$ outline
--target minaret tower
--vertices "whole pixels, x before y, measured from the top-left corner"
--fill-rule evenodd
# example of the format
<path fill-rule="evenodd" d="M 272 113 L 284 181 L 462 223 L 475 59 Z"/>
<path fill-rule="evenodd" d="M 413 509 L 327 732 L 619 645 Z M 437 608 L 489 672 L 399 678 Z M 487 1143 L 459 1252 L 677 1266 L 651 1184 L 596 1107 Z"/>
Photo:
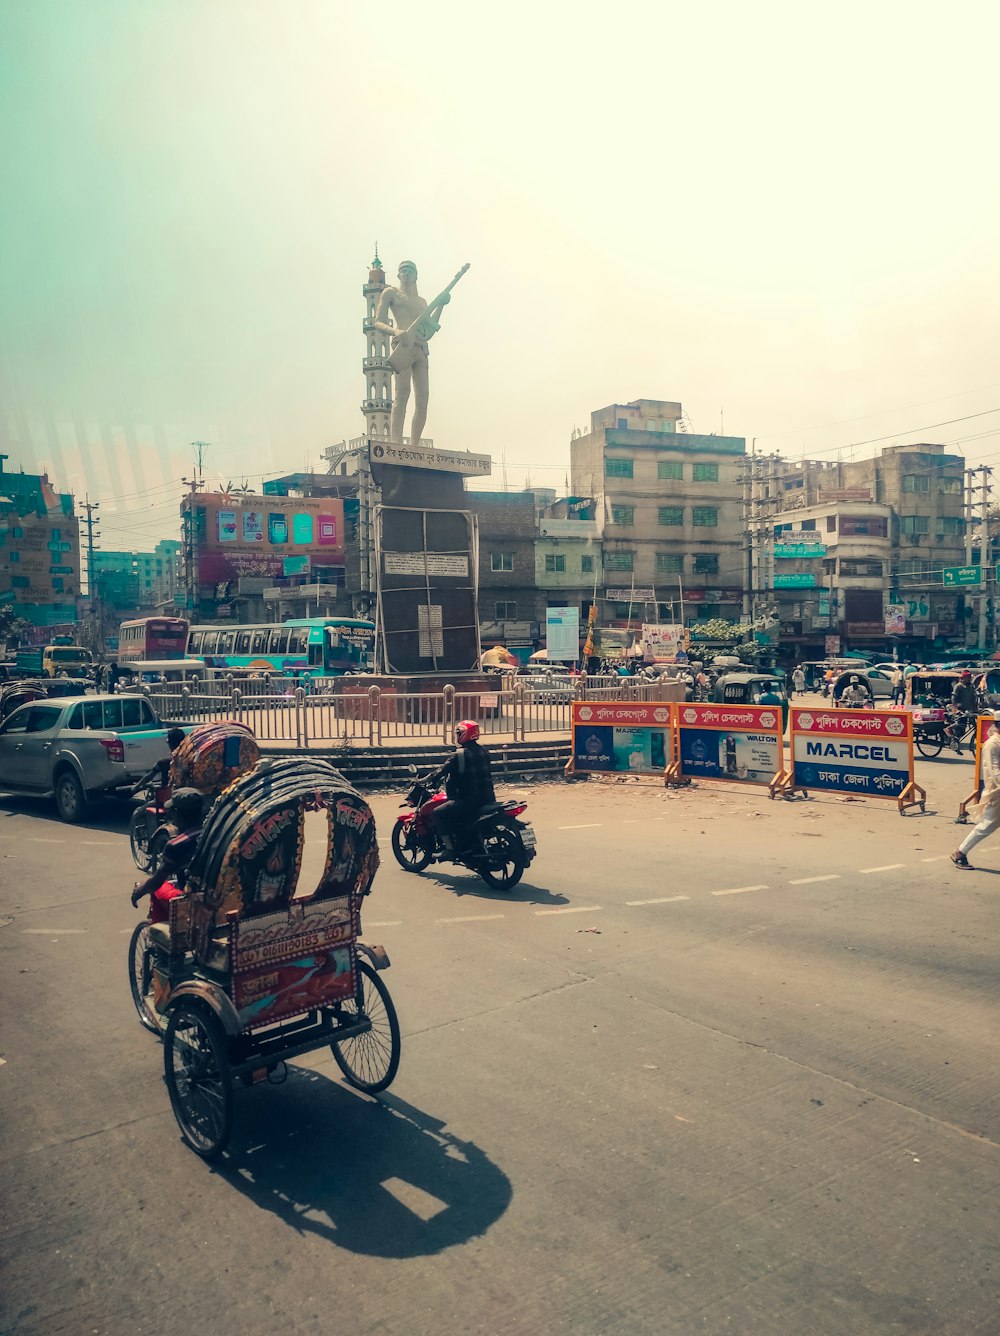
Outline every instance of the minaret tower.
<path fill-rule="evenodd" d="M 372 328 L 378 304 L 385 287 L 385 274 L 376 247 L 376 252 L 363 291 L 366 303 L 366 315 L 363 324 L 367 345 L 367 353 L 363 361 L 365 384 L 365 397 L 361 407 L 366 419 L 366 435 L 370 438 L 388 438 L 390 433 L 392 374 L 388 362 L 390 351 L 389 336 L 382 331 Z"/>

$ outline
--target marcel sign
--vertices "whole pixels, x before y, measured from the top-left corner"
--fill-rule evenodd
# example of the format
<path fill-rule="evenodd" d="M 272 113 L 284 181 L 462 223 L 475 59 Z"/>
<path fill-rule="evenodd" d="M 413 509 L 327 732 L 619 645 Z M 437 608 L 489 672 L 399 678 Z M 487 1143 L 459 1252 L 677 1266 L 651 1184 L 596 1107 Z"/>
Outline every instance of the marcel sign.
<path fill-rule="evenodd" d="M 663 774 L 672 754 L 672 716 L 670 703 L 620 703 L 574 702 L 572 707 L 573 769 L 583 772 L 626 773 L 636 774 L 651 773 Z"/>
<path fill-rule="evenodd" d="M 844 792 L 866 796 L 898 799 L 913 782 L 913 755 L 912 718 L 907 711 L 837 710 L 791 709 L 791 743 L 794 785 L 805 789 Z"/>
<path fill-rule="evenodd" d="M 757 784 L 770 784 L 783 767 L 781 706 L 682 704 L 677 707 L 680 776 L 689 779 L 698 778 Z"/>

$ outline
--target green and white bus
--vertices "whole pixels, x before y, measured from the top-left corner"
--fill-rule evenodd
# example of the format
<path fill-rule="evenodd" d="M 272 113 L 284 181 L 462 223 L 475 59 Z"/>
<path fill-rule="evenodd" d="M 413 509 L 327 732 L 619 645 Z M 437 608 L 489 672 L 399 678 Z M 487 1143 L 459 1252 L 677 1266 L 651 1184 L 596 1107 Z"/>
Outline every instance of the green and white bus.
<path fill-rule="evenodd" d="M 253 624 L 214 626 L 192 626 L 188 634 L 187 658 L 200 659 L 210 668 L 218 670 L 252 671 L 298 677 L 336 676 L 351 672 L 373 671 L 376 627 L 372 621 L 348 618 L 319 617 L 291 620 L 278 624 Z"/>

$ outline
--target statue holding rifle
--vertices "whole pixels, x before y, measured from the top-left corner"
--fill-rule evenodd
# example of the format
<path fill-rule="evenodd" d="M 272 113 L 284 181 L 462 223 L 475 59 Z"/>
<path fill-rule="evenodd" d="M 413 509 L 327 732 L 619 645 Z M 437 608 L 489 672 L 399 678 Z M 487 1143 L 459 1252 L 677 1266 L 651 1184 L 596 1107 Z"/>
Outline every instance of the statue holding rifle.
<path fill-rule="evenodd" d="M 448 286 L 428 304 L 417 292 L 417 269 L 412 261 L 403 261 L 398 268 L 399 287 L 387 287 L 380 298 L 374 321 L 374 328 L 390 335 L 392 350 L 388 362 L 394 374 L 393 402 L 390 427 L 392 442 L 402 442 L 405 417 L 412 385 L 414 396 L 414 407 L 409 436 L 412 445 L 418 445 L 426 422 L 428 398 L 428 342 L 440 327 L 438 316 L 451 299 L 451 290 L 470 266 L 466 263 Z"/>

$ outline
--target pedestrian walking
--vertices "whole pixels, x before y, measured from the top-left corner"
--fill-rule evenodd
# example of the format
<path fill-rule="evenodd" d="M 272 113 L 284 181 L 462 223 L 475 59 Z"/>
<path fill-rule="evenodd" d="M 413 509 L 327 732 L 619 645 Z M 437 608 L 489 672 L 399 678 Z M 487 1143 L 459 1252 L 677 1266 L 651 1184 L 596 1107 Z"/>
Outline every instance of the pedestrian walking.
<path fill-rule="evenodd" d="M 906 682 L 905 676 L 902 668 L 897 666 L 893 672 L 891 678 L 892 693 L 891 697 L 893 706 L 898 706 L 903 704 L 905 698 Z"/>
<path fill-rule="evenodd" d="M 968 809 L 977 820 L 977 824 L 951 856 L 951 861 L 960 869 L 971 869 L 967 854 L 980 842 L 995 831 L 1000 824 L 1000 710 L 994 710 L 992 724 L 986 741 L 982 749 L 981 762 L 982 792 L 978 802 L 969 805 Z"/>
<path fill-rule="evenodd" d="M 806 687 L 806 675 L 800 664 L 793 669 L 792 678 L 793 693 L 796 695 L 804 694 Z"/>

